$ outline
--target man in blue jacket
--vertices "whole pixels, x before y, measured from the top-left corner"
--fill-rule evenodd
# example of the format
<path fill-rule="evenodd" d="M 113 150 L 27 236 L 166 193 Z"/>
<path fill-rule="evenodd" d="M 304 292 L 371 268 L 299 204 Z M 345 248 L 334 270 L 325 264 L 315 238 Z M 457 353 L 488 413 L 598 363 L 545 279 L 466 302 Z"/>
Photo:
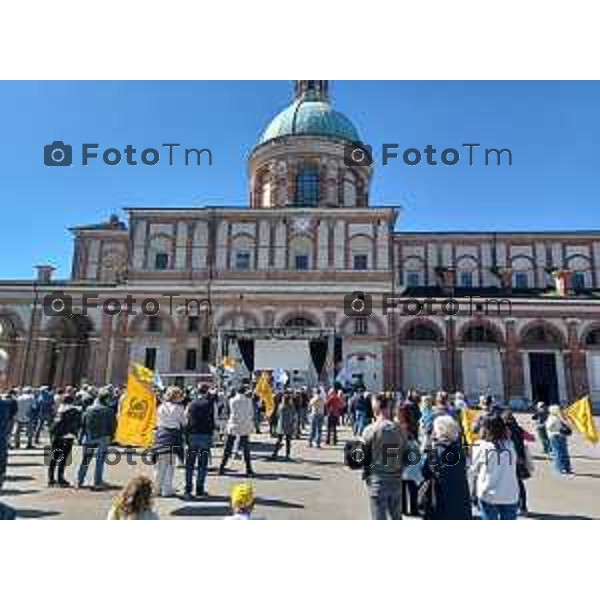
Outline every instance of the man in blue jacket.
<path fill-rule="evenodd" d="M 106 452 L 116 429 L 116 416 L 112 409 L 106 406 L 111 394 L 107 391 L 101 390 L 91 406 L 86 409 L 83 415 L 83 430 L 84 442 L 82 452 L 82 461 L 79 465 L 77 487 L 83 487 L 90 462 L 95 455 L 95 465 L 93 490 L 99 490 L 106 486 L 103 477 L 104 465 Z"/>

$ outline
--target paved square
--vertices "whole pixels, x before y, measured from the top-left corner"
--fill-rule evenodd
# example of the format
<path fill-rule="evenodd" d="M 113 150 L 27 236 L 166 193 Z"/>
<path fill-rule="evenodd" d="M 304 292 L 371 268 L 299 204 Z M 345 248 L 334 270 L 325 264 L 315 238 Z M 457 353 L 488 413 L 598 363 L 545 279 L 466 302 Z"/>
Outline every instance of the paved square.
<path fill-rule="evenodd" d="M 337 447 L 309 448 L 306 439 L 294 440 L 292 450 L 293 462 L 266 462 L 274 443 L 268 435 L 253 436 L 253 453 L 257 477 L 253 481 L 258 498 L 256 512 L 269 519 L 369 519 L 368 502 L 360 474 L 343 467 L 342 442 L 350 437 L 350 431 L 344 427 L 341 442 Z M 125 459 L 118 465 L 106 467 L 105 479 L 116 487 L 99 493 L 90 490 L 47 488 L 43 449 L 11 451 L 6 483 L 0 495 L 0 500 L 17 509 L 19 518 L 88 519 L 104 519 L 118 490 L 134 472 L 154 473 L 150 466 L 127 466 Z M 531 445 L 537 473 L 527 483 L 531 518 L 556 519 L 579 519 L 600 518 L 600 446 L 595 447 L 585 442 L 576 432 L 571 438 L 570 445 L 575 475 L 561 478 L 553 471 L 551 462 L 540 454 L 538 444 Z M 155 500 L 161 518 L 221 518 L 229 514 L 228 497 L 233 484 L 244 479 L 243 460 L 234 460 L 230 463 L 231 471 L 225 476 L 217 476 L 216 471 L 223 447 L 218 447 L 214 454 L 206 486 L 211 496 L 203 500 L 186 502 L 179 498 Z M 80 447 L 75 447 L 73 466 L 67 468 L 67 477 L 71 482 L 80 456 Z M 178 491 L 183 491 L 184 470 L 177 468 L 174 481 Z M 520 420 L 527 425 L 528 416 Z"/>

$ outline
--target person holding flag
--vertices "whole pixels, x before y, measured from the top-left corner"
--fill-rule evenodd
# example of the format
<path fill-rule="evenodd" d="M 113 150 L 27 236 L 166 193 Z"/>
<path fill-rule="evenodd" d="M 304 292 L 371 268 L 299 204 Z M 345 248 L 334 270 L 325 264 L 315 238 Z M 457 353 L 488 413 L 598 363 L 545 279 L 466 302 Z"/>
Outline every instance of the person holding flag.
<path fill-rule="evenodd" d="M 593 444 L 599 443 L 599 436 L 593 416 L 591 403 L 588 396 L 585 396 L 565 408 L 564 415 L 572 424 L 584 437 L 588 441 Z"/>
<path fill-rule="evenodd" d="M 132 363 L 128 376 L 126 389 L 120 401 L 117 427 L 115 435 L 115 441 L 124 446 L 134 446 L 147 448 L 152 444 L 153 436 L 153 430 L 156 424 L 157 414 L 157 401 L 152 388 L 154 380 L 154 373 L 149 369 L 137 363 Z"/>
<path fill-rule="evenodd" d="M 267 418 L 270 418 L 273 414 L 275 410 L 275 403 L 273 390 L 270 383 L 270 379 L 268 371 L 264 371 L 260 376 L 256 384 L 255 393 L 260 399 L 263 404 Z"/>
<path fill-rule="evenodd" d="M 549 414 L 546 423 L 546 428 L 552 449 L 555 466 L 558 472 L 563 475 L 572 474 L 572 471 L 568 446 L 568 437 L 573 432 L 564 418 L 559 405 L 551 405 L 549 408 Z"/>

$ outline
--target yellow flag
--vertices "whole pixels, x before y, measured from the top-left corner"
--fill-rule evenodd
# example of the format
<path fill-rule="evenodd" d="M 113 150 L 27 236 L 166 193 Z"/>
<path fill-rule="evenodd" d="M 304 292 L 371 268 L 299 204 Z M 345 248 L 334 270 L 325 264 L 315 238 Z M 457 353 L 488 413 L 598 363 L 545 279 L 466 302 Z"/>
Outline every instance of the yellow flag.
<path fill-rule="evenodd" d="M 478 417 L 479 411 L 466 407 L 461 410 L 461 423 L 463 430 L 465 439 L 468 445 L 472 445 L 479 437 L 473 430 L 474 425 Z"/>
<path fill-rule="evenodd" d="M 275 409 L 275 404 L 273 391 L 270 383 L 268 371 L 264 371 L 260 376 L 255 387 L 255 392 L 264 404 L 267 416 L 270 417 Z"/>
<path fill-rule="evenodd" d="M 222 367 L 227 370 L 234 370 L 235 368 L 235 360 L 227 356 L 223 358 L 222 363 Z"/>
<path fill-rule="evenodd" d="M 588 396 L 585 396 L 565 408 L 563 412 L 565 416 L 569 419 L 576 429 L 590 442 L 595 444 L 599 442 L 599 437 L 593 417 L 591 403 Z"/>
<path fill-rule="evenodd" d="M 140 365 L 133 363 L 128 376 L 126 392 L 120 407 L 115 440 L 121 444 L 147 448 L 152 444 L 153 432 L 156 422 L 157 402 L 151 386 L 154 375 L 152 371 Z"/>

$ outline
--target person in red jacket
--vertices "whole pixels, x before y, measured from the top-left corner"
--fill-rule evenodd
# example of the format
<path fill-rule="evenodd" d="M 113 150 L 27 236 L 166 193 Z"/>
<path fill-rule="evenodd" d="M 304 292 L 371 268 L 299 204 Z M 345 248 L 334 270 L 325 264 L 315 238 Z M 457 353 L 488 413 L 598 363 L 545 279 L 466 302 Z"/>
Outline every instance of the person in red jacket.
<path fill-rule="evenodd" d="M 325 406 L 327 417 L 327 431 L 326 444 L 330 446 L 332 437 L 333 439 L 333 445 L 337 445 L 337 429 L 340 417 L 343 412 L 345 406 L 345 402 L 342 393 L 333 387 L 329 392 Z"/>

